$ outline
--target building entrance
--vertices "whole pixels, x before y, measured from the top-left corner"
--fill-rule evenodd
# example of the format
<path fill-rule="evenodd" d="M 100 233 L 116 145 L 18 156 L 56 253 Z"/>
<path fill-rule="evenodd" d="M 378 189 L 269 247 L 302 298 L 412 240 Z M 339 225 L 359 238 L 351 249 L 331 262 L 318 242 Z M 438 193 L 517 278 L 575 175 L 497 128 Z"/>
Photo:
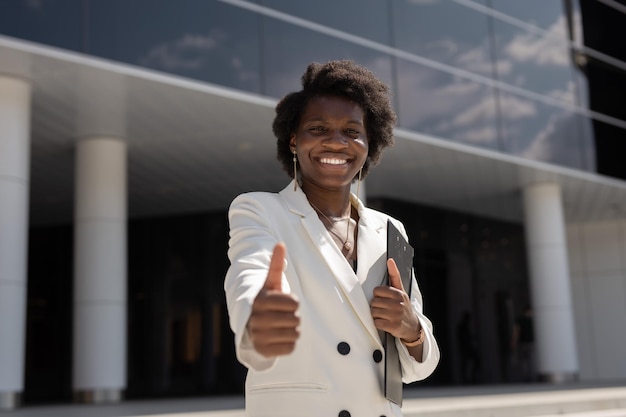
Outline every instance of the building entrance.
<path fill-rule="evenodd" d="M 125 398 L 140 398 L 242 393 L 246 370 L 235 359 L 232 333 L 229 327 L 222 283 L 227 269 L 228 224 L 225 212 L 130 220 L 128 226 L 128 382 Z M 521 381 L 511 341 L 515 318 L 529 302 L 529 294 L 523 229 L 520 225 L 396 201 L 382 199 L 370 201 L 370 205 L 403 221 L 415 252 L 414 268 L 423 295 L 425 312 L 431 318 L 442 353 L 442 360 L 434 374 L 420 385 L 440 385 L 517 382 Z M 25 402 L 69 402 L 72 398 L 71 372 L 72 354 L 72 228 L 68 226 L 32 228 L 29 246 L 29 287 Z"/>

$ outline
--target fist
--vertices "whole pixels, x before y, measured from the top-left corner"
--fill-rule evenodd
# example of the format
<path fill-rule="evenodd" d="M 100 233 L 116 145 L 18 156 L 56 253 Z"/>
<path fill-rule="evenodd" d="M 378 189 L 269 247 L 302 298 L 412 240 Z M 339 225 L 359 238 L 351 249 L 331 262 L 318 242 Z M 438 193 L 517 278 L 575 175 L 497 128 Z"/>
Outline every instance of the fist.
<path fill-rule="evenodd" d="M 379 286 L 374 289 L 371 305 L 371 312 L 376 328 L 387 332 L 398 338 L 411 341 L 419 338 L 421 326 L 417 317 L 413 310 L 410 300 L 403 286 L 399 271 L 393 259 L 389 259 L 387 263 L 389 279 L 389 286 Z"/>
<path fill-rule="evenodd" d="M 254 300 L 250 317 L 247 326 L 250 338 L 256 351 L 266 357 L 274 357 L 291 353 L 295 349 L 295 344 L 299 337 L 299 329 L 300 319 L 298 315 L 299 302 L 295 296 L 282 292 L 282 275 L 286 251 L 284 244 L 278 243 L 274 248 L 266 280 L 261 290 Z"/>

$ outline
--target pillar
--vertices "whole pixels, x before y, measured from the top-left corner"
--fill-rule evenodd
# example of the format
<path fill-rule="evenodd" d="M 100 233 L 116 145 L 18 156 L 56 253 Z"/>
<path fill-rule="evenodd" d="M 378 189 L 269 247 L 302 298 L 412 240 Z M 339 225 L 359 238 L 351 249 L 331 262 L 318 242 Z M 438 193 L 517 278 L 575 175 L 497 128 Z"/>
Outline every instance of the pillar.
<path fill-rule="evenodd" d="M 27 81 L 0 75 L 0 409 L 11 409 L 18 406 L 24 386 L 24 366 L 27 282 L 27 252 L 30 134 L 30 85 Z"/>
<path fill-rule="evenodd" d="M 571 284 L 568 267 L 565 227 L 562 206 L 560 186 L 556 184 L 545 183 L 529 185 L 525 188 L 523 194 L 527 251 L 530 269 L 531 290 L 535 335 L 535 340 L 538 374 L 542 380 L 550 382 L 567 382 L 578 378 L 579 367 L 576 343 Z"/>
<path fill-rule="evenodd" d="M 126 330 L 127 276 L 126 226 L 127 216 L 126 145 L 122 140 L 112 137 L 91 137 L 77 142 L 76 172 L 74 262 L 74 318 L 73 351 L 73 387 L 77 401 L 101 403 L 120 401 L 126 385 Z"/>

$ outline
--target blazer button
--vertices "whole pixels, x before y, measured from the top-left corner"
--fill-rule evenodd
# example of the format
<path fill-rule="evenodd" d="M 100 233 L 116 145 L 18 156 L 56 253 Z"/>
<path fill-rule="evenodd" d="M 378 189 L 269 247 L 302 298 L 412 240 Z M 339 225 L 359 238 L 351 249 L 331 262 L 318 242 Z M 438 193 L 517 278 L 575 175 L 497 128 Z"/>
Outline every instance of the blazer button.
<path fill-rule="evenodd" d="M 338 352 L 342 355 L 347 355 L 350 351 L 350 346 L 348 343 L 344 342 L 340 342 L 337 346 L 337 348 Z M 345 417 L 347 417 L 350 415 L 349 414 L 345 416 Z M 344 416 L 340 415 L 340 417 L 344 417 Z"/>
<path fill-rule="evenodd" d="M 382 361 L 383 357 L 381 350 L 377 349 L 373 352 L 373 359 L 376 363 L 380 363 Z"/>
<path fill-rule="evenodd" d="M 343 410 L 339 412 L 338 417 L 351 417 L 351 416 L 350 412 L 346 410 Z"/>

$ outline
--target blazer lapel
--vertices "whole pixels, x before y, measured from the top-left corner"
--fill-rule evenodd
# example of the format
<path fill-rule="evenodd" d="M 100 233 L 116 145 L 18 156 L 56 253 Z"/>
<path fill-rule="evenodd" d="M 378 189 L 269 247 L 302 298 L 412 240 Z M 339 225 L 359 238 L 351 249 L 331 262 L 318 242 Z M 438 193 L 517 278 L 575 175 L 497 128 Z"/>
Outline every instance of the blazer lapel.
<path fill-rule="evenodd" d="M 375 341 L 381 343 L 378 331 L 375 327 L 372 319 L 369 302 L 357 276 L 339 249 L 335 244 L 301 189 L 293 192 L 293 182 L 280 193 L 292 213 L 301 215 L 303 225 L 314 245 L 318 247 L 321 255 L 353 310 Z M 357 271 L 359 275 L 364 274 L 365 280 L 371 265 L 377 260 L 372 258 L 374 254 L 379 253 L 380 231 L 378 227 L 371 228 L 362 205 L 353 195 L 353 204 L 356 203 L 360 215 L 358 241 L 357 247 L 358 267 Z M 376 245 L 370 249 L 368 245 Z"/>
<path fill-rule="evenodd" d="M 359 267 L 357 271 L 358 280 L 365 285 L 366 290 L 365 293 L 370 294 L 374 287 L 381 285 L 385 276 L 386 270 L 386 224 L 382 223 L 379 218 L 369 215 L 360 201 L 355 199 L 358 205 L 360 219 L 359 224 L 357 255 Z"/>

